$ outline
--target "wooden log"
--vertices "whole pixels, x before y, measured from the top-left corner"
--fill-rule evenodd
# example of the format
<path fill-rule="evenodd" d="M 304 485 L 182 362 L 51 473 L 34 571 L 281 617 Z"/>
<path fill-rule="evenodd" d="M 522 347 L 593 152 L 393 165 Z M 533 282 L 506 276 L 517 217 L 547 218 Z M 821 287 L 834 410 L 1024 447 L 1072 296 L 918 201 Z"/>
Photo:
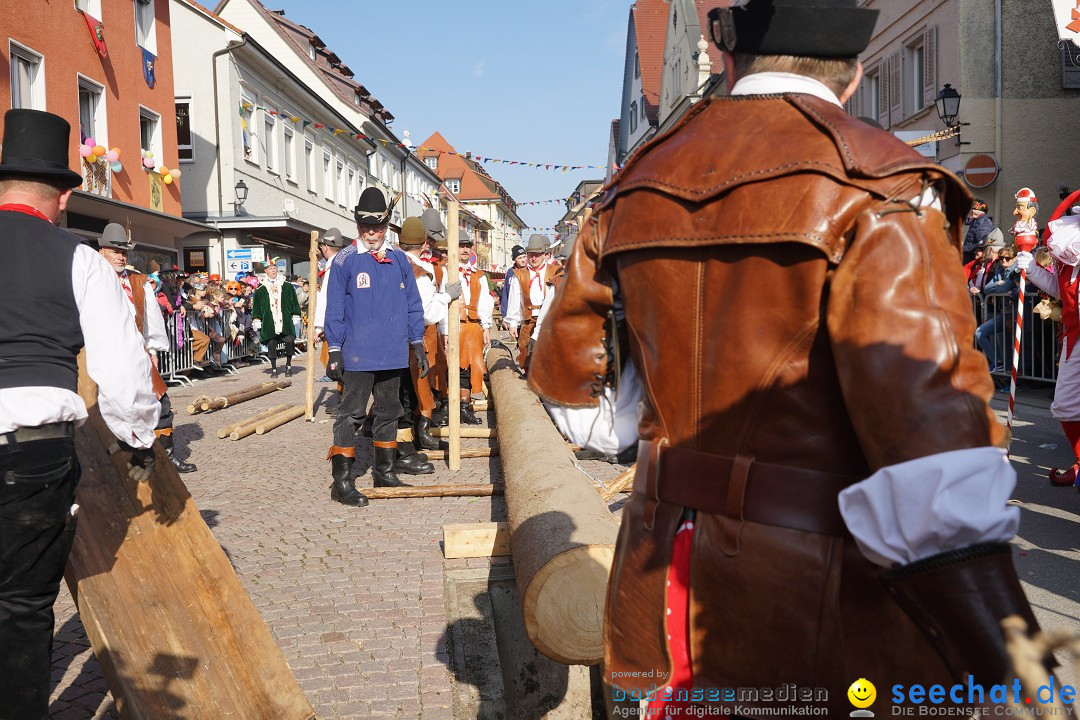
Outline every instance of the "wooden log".
<path fill-rule="evenodd" d="M 315 339 L 314 324 L 317 301 L 317 288 L 316 284 L 318 265 L 316 257 L 319 232 L 314 230 L 310 234 L 309 261 L 309 291 L 307 333 L 305 395 L 305 420 L 312 421 L 314 417 L 314 409 L 315 353 L 314 349 Z"/>
<path fill-rule="evenodd" d="M 462 558 L 506 556 L 511 554 L 509 525 L 504 522 L 489 522 L 485 523 L 444 524 L 443 529 L 443 543 L 444 557 L 449 559 Z"/>
<path fill-rule="evenodd" d="M 189 414 L 193 414 L 200 411 L 202 403 L 208 403 L 212 399 L 208 396 L 203 395 L 195 398 L 187 407 Z"/>
<path fill-rule="evenodd" d="M 289 407 L 288 403 L 284 403 L 275 406 L 244 419 L 226 426 L 218 431 L 217 435 L 220 440 L 229 437 L 231 433 L 249 424 L 257 423 L 258 421 L 277 413 Z"/>
<path fill-rule="evenodd" d="M 89 420 L 76 431 L 76 444 L 83 471 L 76 498 L 81 509 L 65 577 L 90 642 L 122 718 L 152 720 L 180 717 L 209 718 L 311 720 L 316 716 L 269 631 L 159 443 L 153 473 L 146 483 L 128 479 L 126 451 L 109 456 L 105 448 L 115 442 L 96 407 L 96 387 L 81 371 L 80 392 L 88 408 Z"/>
<path fill-rule="evenodd" d="M 458 371 L 460 363 L 460 324 L 459 320 L 462 301 L 460 297 L 450 303 L 448 310 L 447 365 L 449 369 L 448 378 L 448 466 L 453 473 L 460 470 L 461 451 L 460 442 L 460 377 Z M 446 229 L 447 241 L 447 274 L 446 283 L 451 284 L 459 280 L 459 207 L 456 199 L 452 199 L 448 204 Z"/>
<path fill-rule="evenodd" d="M 603 658 L 603 618 L 608 576 L 613 558 L 618 525 L 589 478 L 575 468 L 572 454 L 535 394 L 527 386 L 506 348 L 491 348 L 486 356 L 498 424 L 508 517 L 512 537 L 513 559 L 526 629 L 535 647 L 549 658 L 568 664 L 596 664 Z"/>
<path fill-rule="evenodd" d="M 493 457 L 500 455 L 498 447 L 484 447 L 486 448 L 464 449 L 459 452 L 462 459 Z M 420 450 L 423 454 L 427 455 L 430 460 L 434 460 L 438 459 L 442 460 L 447 458 L 448 449 L 439 449 L 437 450 Z"/>
<path fill-rule="evenodd" d="M 486 400 L 473 400 L 472 405 L 474 412 L 481 412 L 488 411 L 493 409 L 490 401 Z"/>
<path fill-rule="evenodd" d="M 600 495 L 606 502 L 610 503 L 615 496 L 622 492 L 628 492 L 633 484 L 636 468 L 636 464 L 623 472 L 600 490 Z"/>
<path fill-rule="evenodd" d="M 255 429 L 256 434 L 261 435 L 300 417 L 304 414 L 304 407 L 299 405 L 289 408 L 259 422 Z"/>
<path fill-rule="evenodd" d="M 497 434 L 496 429 L 492 428 L 474 427 L 462 427 L 460 430 L 460 438 L 492 439 L 497 438 Z M 432 437 L 439 437 L 444 438 L 449 437 L 448 428 L 440 427 L 429 428 L 429 432 Z"/>
<path fill-rule="evenodd" d="M 503 494 L 503 484 L 457 484 L 455 485 L 440 485 L 368 488 L 357 488 L 370 499 L 410 498 L 433 497 L 479 497 Z"/>
<path fill-rule="evenodd" d="M 224 396 L 219 396 L 211 399 L 207 402 L 203 402 L 200 406 L 204 411 L 220 409 L 256 398 L 291 386 L 291 379 L 279 382 L 270 382 L 255 386 Z"/>

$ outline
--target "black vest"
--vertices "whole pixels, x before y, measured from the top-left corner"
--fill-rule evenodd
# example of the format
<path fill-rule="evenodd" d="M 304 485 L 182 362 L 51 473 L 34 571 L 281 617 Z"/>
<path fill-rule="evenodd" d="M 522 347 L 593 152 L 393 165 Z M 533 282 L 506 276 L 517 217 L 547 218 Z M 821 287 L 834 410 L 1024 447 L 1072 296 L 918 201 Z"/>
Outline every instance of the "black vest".
<path fill-rule="evenodd" d="M 56 387 L 76 392 L 78 376 L 76 357 L 84 343 L 72 282 L 73 257 L 80 239 L 42 219 L 20 212 L 0 211 L 0 388 L 39 386 Z"/>

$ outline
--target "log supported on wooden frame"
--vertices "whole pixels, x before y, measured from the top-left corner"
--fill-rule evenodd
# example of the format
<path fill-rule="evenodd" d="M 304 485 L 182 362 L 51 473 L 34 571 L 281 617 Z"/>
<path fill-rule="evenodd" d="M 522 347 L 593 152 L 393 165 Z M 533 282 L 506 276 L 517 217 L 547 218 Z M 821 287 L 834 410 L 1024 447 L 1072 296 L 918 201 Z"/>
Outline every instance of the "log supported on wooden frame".
<path fill-rule="evenodd" d="M 414 485 L 398 487 L 357 488 L 370 499 L 441 497 L 480 497 L 504 494 L 504 486 L 501 484 L 453 484 L 449 485 Z"/>
<path fill-rule="evenodd" d="M 497 419 L 515 573 L 521 597 L 526 630 L 535 647 L 548 657 L 566 664 L 596 664 L 603 657 L 603 610 L 618 525 L 589 478 L 574 467 L 574 458 L 537 397 L 527 386 L 506 348 L 491 348 L 486 356 Z"/>

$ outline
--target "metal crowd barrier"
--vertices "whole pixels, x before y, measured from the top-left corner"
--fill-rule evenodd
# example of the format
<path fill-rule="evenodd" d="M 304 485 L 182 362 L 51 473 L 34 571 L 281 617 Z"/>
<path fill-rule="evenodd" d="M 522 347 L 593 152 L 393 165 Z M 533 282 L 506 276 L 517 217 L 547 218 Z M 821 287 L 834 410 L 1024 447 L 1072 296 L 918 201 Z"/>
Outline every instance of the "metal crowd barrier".
<path fill-rule="evenodd" d="M 1051 382 L 1056 382 L 1061 345 L 1061 323 L 1053 320 L 1043 320 L 1041 316 L 1033 313 L 1033 309 L 1041 300 L 1034 291 L 1025 297 L 1020 357 L 1017 373 L 1018 379 Z M 993 357 L 988 357 L 992 376 L 1009 377 L 1011 373 L 1014 351 L 1017 305 L 1017 298 L 1003 295 L 972 296 L 973 311 L 976 319 L 976 339 L 981 334 L 985 335 L 989 342 L 985 343 L 992 349 Z M 975 339 L 975 347 L 986 353 L 986 349 Z"/>

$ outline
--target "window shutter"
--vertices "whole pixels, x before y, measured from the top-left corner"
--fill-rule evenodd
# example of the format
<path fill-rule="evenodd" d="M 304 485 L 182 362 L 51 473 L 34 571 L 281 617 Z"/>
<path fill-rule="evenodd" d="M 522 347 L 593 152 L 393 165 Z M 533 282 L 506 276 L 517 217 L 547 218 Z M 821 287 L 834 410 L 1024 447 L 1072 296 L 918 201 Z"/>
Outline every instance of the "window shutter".
<path fill-rule="evenodd" d="M 877 106 L 876 111 L 879 124 L 886 128 L 890 127 L 889 116 L 889 101 L 891 86 L 887 62 L 879 65 L 877 70 L 878 86 Z"/>
<path fill-rule="evenodd" d="M 937 61 L 936 26 L 931 26 L 926 29 L 924 37 L 924 65 L 923 92 L 924 106 L 932 106 L 936 103 L 937 89 Z"/>
<path fill-rule="evenodd" d="M 890 125 L 903 120 L 903 88 L 901 78 L 901 69 L 902 63 L 901 52 L 897 51 L 888 57 L 888 63 L 890 119 Z"/>

